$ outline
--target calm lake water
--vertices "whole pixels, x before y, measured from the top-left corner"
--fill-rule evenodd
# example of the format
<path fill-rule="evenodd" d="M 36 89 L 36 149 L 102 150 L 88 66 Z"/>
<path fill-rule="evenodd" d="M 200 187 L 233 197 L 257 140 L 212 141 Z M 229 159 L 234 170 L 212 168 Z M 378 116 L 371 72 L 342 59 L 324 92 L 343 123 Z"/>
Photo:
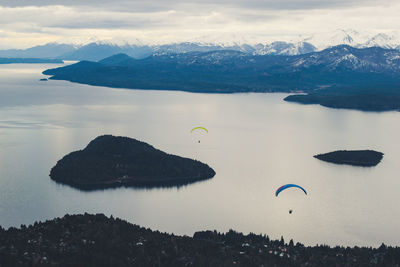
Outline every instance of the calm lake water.
<path fill-rule="evenodd" d="M 400 245 L 399 221 L 400 155 L 400 112 L 370 113 L 356 111 L 328 109 L 316 105 L 306 106 L 282 101 L 286 94 L 243 94 L 223 95 L 160 91 L 127 90 L 88 86 L 62 81 L 40 81 L 42 71 L 59 65 L 37 64 L 0 65 L 0 224 L 5 228 L 75 213 L 102 213 L 122 218 L 139 225 L 171 233 L 192 235 L 196 231 L 210 229 L 224 232 L 233 229 L 246 233 L 250 232 L 267 234 L 274 239 L 282 237 L 310 245 L 318 244 L 379 246 L 382 242 L 393 245 Z M 95 137 L 104 134 L 129 136 L 149 143 L 166 152 L 200 160 L 210 165 L 217 173 L 214 179 L 178 188 L 162 189 L 142 189 L 124 188 L 91 192 L 84 192 L 54 183 L 48 175 L 52 166 L 67 153 L 83 148 Z M 314 159 L 312 155 L 340 149 L 374 149 L 385 153 L 383 161 L 376 167 L 368 168 L 334 165 Z M 290 189 L 275 198 L 274 191 L 285 183 L 297 183 L 306 188 L 309 194 L 305 196 L 300 190 Z M 190 129 L 199 125 L 208 128 L 209 134 L 191 134 Z"/>

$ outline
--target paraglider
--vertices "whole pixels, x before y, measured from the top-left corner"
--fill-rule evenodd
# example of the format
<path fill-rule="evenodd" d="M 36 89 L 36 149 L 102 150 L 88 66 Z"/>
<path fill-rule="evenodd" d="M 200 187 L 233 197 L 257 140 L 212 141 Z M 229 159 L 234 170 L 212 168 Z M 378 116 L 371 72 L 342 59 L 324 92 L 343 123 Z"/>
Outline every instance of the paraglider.
<path fill-rule="evenodd" d="M 193 127 L 195 128 L 191 129 L 191 133 L 195 132 L 196 131 L 203 131 L 207 133 L 208 133 L 208 130 L 204 127 L 199 126 L 197 127 Z M 200 143 L 200 140 L 198 140 L 198 143 Z"/>
<path fill-rule="evenodd" d="M 193 127 L 195 128 L 191 129 L 191 134 L 193 131 L 200 130 L 204 130 L 207 134 L 208 132 L 209 131 L 205 128 L 200 126 L 198 127 Z"/>
<path fill-rule="evenodd" d="M 307 194 L 306 190 L 302 187 L 298 185 L 294 184 L 287 184 L 285 185 L 284 185 L 278 188 L 275 193 L 276 197 L 283 191 L 289 188 L 293 188 L 292 187 L 301 189 L 306 195 L 307 195 Z"/>
<path fill-rule="evenodd" d="M 289 188 L 297 188 L 301 190 L 307 195 L 307 194 L 306 190 L 302 187 L 298 185 L 294 184 L 287 184 L 285 185 L 284 185 L 278 188 L 275 193 L 275 194 L 277 198 L 279 194 L 283 191 Z M 294 209 L 289 209 L 289 214 L 292 214 L 293 210 Z"/>

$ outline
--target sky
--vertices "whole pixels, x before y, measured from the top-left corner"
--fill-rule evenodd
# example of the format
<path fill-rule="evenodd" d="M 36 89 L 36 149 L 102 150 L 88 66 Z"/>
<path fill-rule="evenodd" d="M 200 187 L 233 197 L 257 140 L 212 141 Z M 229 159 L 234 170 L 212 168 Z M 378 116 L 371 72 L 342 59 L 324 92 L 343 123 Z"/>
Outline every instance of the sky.
<path fill-rule="evenodd" d="M 245 0 L 207 0 L 195 1 L 173 0 L 116 0 L 112 1 L 100 0 L 0 0 L 0 49 L 11 48 L 25 48 L 52 42 L 81 44 L 99 40 L 120 43 L 165 43 L 189 41 L 222 42 L 237 40 L 236 41 L 268 42 L 270 40 L 290 40 L 300 35 L 304 36 L 316 33 L 341 29 L 352 29 L 362 32 L 387 32 L 400 30 L 400 0 L 394 0 Z"/>

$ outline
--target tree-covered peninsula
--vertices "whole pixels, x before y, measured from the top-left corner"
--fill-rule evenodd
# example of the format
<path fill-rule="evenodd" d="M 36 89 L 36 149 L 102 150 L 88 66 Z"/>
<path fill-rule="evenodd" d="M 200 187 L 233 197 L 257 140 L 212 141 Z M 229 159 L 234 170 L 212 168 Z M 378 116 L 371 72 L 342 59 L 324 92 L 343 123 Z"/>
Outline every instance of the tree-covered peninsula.
<path fill-rule="evenodd" d="M 360 49 L 344 45 L 339 45 L 321 51 L 294 56 L 272 55 L 253 55 L 237 51 L 224 50 L 204 52 L 192 52 L 180 54 L 157 54 L 141 59 L 135 59 L 124 54 L 118 54 L 96 62 L 85 61 L 59 68 L 49 69 L 42 73 L 52 75 L 50 79 L 63 80 L 92 85 L 120 88 L 164 90 L 177 90 L 202 93 L 282 92 L 303 93 L 286 97 L 285 101 L 307 104 L 318 104 L 328 107 L 375 111 L 400 110 L 400 52 L 396 50 L 373 47 Z"/>

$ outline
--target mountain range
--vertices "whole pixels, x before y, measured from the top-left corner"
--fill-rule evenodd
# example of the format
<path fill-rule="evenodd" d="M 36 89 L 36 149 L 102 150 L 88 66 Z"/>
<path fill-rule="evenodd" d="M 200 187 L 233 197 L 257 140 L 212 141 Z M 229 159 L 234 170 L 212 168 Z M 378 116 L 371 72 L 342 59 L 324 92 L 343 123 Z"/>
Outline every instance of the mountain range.
<path fill-rule="evenodd" d="M 391 110 L 400 108 L 400 50 L 386 49 L 377 47 L 365 48 L 356 48 L 346 45 L 339 45 L 321 51 L 292 56 L 276 55 L 254 55 L 240 51 L 226 50 L 221 50 L 206 52 L 191 52 L 175 54 L 170 53 L 166 54 L 162 53 L 156 54 L 143 59 L 136 59 L 125 54 L 117 54 L 97 62 L 85 61 L 59 68 L 46 70 L 43 74 L 52 75 L 51 79 L 67 80 L 80 83 L 121 88 L 142 89 L 175 90 L 210 93 L 261 92 L 304 92 L 308 95 L 289 96 L 286 100 L 304 103 L 319 103 L 325 106 L 351 108 L 366 110 Z"/>
<path fill-rule="evenodd" d="M 357 48 L 378 47 L 389 49 L 396 49 L 400 50 L 400 34 L 396 32 L 388 33 L 365 34 L 352 30 L 338 30 L 331 32 L 309 35 L 303 35 L 281 41 L 275 38 L 277 40 L 266 40 L 263 42 L 256 42 L 252 40 L 241 39 L 240 41 L 218 41 L 214 39 L 211 41 L 205 41 L 211 38 L 206 37 L 192 42 L 188 42 L 165 44 L 144 44 L 140 42 L 133 44 L 118 44 L 110 42 L 94 42 L 84 45 L 78 45 L 51 43 L 26 49 L 19 49 L 0 50 L 0 57 L 49 58 L 57 58 L 65 60 L 87 60 L 96 61 L 115 54 L 122 53 L 126 54 L 137 59 L 141 59 L 151 55 L 174 54 L 193 52 L 203 52 L 227 50 L 239 51 L 251 55 L 299 55 L 323 50 L 327 48 L 343 44 Z"/>

